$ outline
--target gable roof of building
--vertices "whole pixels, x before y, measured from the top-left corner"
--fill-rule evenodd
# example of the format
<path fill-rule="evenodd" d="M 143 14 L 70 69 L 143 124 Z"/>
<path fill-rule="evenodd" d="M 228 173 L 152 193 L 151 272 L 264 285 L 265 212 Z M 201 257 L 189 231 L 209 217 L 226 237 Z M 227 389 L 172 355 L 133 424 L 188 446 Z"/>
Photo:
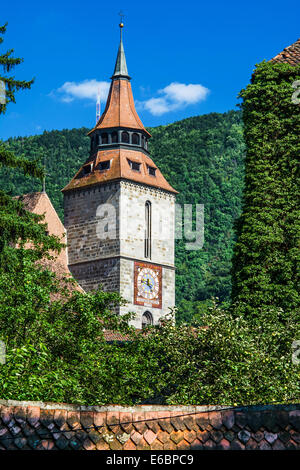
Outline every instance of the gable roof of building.
<path fill-rule="evenodd" d="M 300 37 L 296 42 L 286 48 L 272 59 L 271 60 L 272 62 L 281 63 L 287 63 L 295 66 L 300 64 Z"/>
<path fill-rule="evenodd" d="M 49 235 L 55 235 L 61 238 L 63 243 L 65 243 L 65 229 L 46 192 L 35 192 L 33 193 L 28 193 L 20 196 L 16 196 L 16 199 L 20 200 L 24 205 L 25 209 L 36 214 L 45 215 L 45 221 L 48 226 Z M 69 278 L 73 278 L 69 270 L 68 266 L 66 249 L 64 247 L 59 254 L 55 254 L 55 259 L 43 259 L 37 263 L 44 268 L 46 268 L 55 273 L 58 279 Z M 69 286 L 71 291 L 75 291 L 84 292 L 77 282 Z M 52 300 L 56 300 L 60 297 L 56 293 L 52 298 Z"/>

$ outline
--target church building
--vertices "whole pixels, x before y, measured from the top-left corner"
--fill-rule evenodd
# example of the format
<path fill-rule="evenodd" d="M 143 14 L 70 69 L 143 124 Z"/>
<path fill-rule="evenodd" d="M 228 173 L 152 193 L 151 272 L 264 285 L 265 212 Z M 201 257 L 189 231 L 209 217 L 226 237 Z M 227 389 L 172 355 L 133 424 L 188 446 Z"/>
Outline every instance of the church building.
<path fill-rule="evenodd" d="M 175 199 L 177 191 L 169 184 L 151 158 L 148 149 L 148 142 L 151 136 L 142 123 L 136 111 L 131 86 L 131 78 L 128 73 L 122 38 L 122 22 L 120 28 L 121 37 L 116 62 L 105 109 L 95 126 L 88 134 L 91 140 L 90 153 L 83 165 L 63 190 L 64 200 L 64 223 L 67 233 L 68 255 L 68 266 L 73 276 L 86 292 L 97 289 L 101 285 L 105 291 L 117 291 L 128 302 L 126 306 L 120 306 L 117 313 L 135 312 L 136 318 L 131 322 L 137 329 L 147 324 L 157 324 L 160 318 L 166 316 L 175 305 L 175 272 L 174 259 Z"/>

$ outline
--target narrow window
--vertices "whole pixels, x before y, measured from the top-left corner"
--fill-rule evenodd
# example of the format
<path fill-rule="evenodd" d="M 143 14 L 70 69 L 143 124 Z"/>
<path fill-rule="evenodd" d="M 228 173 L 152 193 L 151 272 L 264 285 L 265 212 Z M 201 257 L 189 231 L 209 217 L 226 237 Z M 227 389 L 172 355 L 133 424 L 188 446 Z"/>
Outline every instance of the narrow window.
<path fill-rule="evenodd" d="M 108 144 L 108 135 L 107 133 L 103 133 L 101 137 L 102 139 L 102 144 Z"/>
<path fill-rule="evenodd" d="M 151 202 L 147 201 L 145 205 L 145 251 L 145 258 L 151 259 L 151 222 L 152 224 L 151 215 Z"/>
<path fill-rule="evenodd" d="M 133 133 L 132 136 L 132 144 L 137 145 L 139 144 L 139 135 L 137 133 Z"/>
<path fill-rule="evenodd" d="M 124 132 L 126 131 L 122 132 L 122 142 L 125 143 L 129 143 L 129 136 L 128 132 Z"/>
<path fill-rule="evenodd" d="M 98 168 L 100 171 L 109 170 L 110 168 L 110 160 L 105 160 L 107 161 L 103 161 L 99 163 Z"/>
<path fill-rule="evenodd" d="M 143 313 L 142 318 L 142 328 L 144 328 L 150 325 L 153 325 L 153 317 L 151 313 L 152 312 L 147 311 Z"/>
<path fill-rule="evenodd" d="M 117 143 L 118 141 L 118 136 L 117 132 L 113 132 L 112 135 L 112 143 Z"/>

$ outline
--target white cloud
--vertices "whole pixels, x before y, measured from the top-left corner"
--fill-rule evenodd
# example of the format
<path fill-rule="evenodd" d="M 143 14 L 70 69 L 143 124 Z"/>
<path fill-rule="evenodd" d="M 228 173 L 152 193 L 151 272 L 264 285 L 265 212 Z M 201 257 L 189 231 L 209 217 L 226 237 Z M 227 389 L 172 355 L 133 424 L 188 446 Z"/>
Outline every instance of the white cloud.
<path fill-rule="evenodd" d="M 109 82 L 102 81 L 100 82 L 94 79 L 90 80 L 85 80 L 81 82 L 66 82 L 59 88 L 53 92 L 52 91 L 50 95 L 58 97 L 62 101 L 68 103 L 73 101 L 76 99 L 86 99 L 96 101 L 98 94 L 98 89 L 100 92 L 100 97 L 101 101 L 105 101 L 107 97 L 110 85 Z"/>
<path fill-rule="evenodd" d="M 170 111 L 170 104 L 166 102 L 166 98 L 152 98 L 142 102 L 142 107 L 149 111 L 153 114 L 156 115 L 160 115 Z"/>
<path fill-rule="evenodd" d="M 157 92 L 162 96 L 156 98 L 152 98 L 138 103 L 139 107 L 147 110 L 154 115 L 161 115 L 171 111 L 186 107 L 186 106 L 204 101 L 209 93 L 209 89 L 199 84 L 186 84 L 173 82 Z"/>

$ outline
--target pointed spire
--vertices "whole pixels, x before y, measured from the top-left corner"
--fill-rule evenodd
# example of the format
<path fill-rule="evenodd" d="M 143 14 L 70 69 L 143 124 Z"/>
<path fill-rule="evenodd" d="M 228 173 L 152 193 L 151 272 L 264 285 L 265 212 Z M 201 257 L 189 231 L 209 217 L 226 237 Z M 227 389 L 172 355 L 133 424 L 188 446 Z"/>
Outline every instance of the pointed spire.
<path fill-rule="evenodd" d="M 129 77 L 128 72 L 126 61 L 125 53 L 122 38 L 122 30 L 124 26 L 123 22 L 121 21 L 119 25 L 120 29 L 120 43 L 117 56 L 114 72 L 113 76 L 111 77 L 112 79 L 117 78 L 123 77 L 129 79 L 130 79 L 130 75 Z"/>

